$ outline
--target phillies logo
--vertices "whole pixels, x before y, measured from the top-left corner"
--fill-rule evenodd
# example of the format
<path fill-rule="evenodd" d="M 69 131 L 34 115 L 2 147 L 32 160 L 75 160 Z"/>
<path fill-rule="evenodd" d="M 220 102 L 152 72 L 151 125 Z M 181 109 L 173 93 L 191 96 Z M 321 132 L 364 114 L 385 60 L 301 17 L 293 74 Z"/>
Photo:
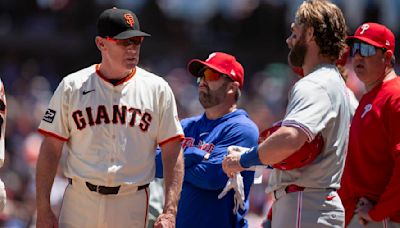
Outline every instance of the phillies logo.
<path fill-rule="evenodd" d="M 363 30 L 359 33 L 362 35 L 366 30 L 368 30 L 370 26 L 368 25 L 370 24 L 364 24 L 361 26 L 361 30 Z"/>
<path fill-rule="evenodd" d="M 211 53 L 206 60 L 206 62 L 212 59 L 216 54 L 217 53 Z"/>
<path fill-rule="evenodd" d="M 364 106 L 364 111 L 361 116 L 361 118 L 365 118 L 364 117 L 369 111 L 371 111 L 372 107 L 372 104 L 366 104 L 368 105 Z"/>
<path fill-rule="evenodd" d="M 133 16 L 130 14 L 124 14 L 124 16 L 126 23 L 130 25 L 132 28 L 135 22 Z"/>

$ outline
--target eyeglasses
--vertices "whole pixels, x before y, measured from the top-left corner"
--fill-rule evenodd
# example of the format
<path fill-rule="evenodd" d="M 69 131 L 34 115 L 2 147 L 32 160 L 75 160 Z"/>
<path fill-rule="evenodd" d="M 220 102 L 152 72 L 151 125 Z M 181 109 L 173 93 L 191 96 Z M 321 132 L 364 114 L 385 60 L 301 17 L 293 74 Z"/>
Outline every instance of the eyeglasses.
<path fill-rule="evenodd" d="M 121 46 L 126 47 L 132 44 L 135 45 L 139 45 L 143 42 L 144 38 L 145 37 L 139 36 L 137 37 L 133 37 L 128 39 L 124 39 L 118 40 L 120 39 L 115 39 L 108 37 L 106 37 L 106 41 L 107 40 L 114 42 L 118 45 Z"/>
<path fill-rule="evenodd" d="M 357 53 L 357 52 L 363 57 L 367 57 L 374 56 L 376 53 L 376 49 L 377 47 L 364 43 L 356 42 L 354 43 L 353 43 L 351 47 L 351 51 L 350 53 L 351 57 L 354 57 Z M 387 50 L 383 48 L 382 48 L 383 51 Z"/>
<path fill-rule="evenodd" d="M 221 77 L 230 79 L 232 82 L 232 79 L 228 76 L 220 73 L 212 69 L 206 67 L 201 70 L 199 74 L 200 75 L 197 79 L 197 83 L 200 83 L 200 81 L 203 77 L 204 79 L 204 80 L 208 82 L 211 81 L 216 81 L 220 79 Z"/>

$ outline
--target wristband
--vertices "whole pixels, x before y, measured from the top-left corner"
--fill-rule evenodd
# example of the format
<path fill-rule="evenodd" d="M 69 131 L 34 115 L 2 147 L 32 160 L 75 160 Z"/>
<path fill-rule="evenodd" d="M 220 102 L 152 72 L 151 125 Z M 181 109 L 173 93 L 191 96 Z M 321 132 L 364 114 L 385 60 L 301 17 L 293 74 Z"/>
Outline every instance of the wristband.
<path fill-rule="evenodd" d="M 260 160 L 259 158 L 258 151 L 258 146 L 254 146 L 256 147 L 253 147 L 249 150 L 240 156 L 240 165 L 244 168 L 248 168 L 252 166 L 261 165 L 263 165 Z"/>

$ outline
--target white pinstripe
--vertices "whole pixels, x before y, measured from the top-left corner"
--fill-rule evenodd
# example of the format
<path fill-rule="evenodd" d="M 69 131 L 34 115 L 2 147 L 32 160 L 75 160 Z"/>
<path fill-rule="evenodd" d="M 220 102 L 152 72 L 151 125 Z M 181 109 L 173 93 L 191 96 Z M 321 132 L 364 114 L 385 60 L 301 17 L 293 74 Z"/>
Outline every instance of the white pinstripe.
<path fill-rule="evenodd" d="M 300 228 L 301 226 L 301 216 L 302 204 L 302 200 L 303 192 L 301 191 L 299 191 L 298 194 L 297 211 L 296 228 Z"/>

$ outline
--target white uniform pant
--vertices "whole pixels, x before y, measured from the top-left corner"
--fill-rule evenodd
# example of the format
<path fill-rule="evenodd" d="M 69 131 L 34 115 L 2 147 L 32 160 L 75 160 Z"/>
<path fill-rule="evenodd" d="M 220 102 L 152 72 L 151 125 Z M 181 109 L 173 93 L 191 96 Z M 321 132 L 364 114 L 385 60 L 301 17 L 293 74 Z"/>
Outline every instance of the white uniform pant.
<path fill-rule="evenodd" d="M 306 189 L 302 191 L 287 193 L 283 195 L 275 201 L 272 207 L 272 228 L 320 228 L 327 227 L 344 228 L 344 209 L 340 199 L 336 191 L 327 189 Z"/>
<path fill-rule="evenodd" d="M 127 228 L 126 227 L 145 228 L 147 221 L 147 219 L 149 192 L 148 188 L 138 191 L 136 187 L 126 187 L 122 186 L 118 194 L 112 195 L 104 195 L 91 191 L 86 187 L 85 182 L 73 180 L 72 184 L 68 185 L 65 192 L 59 220 L 59 227 L 62 228 Z"/>
<path fill-rule="evenodd" d="M 347 228 L 400 228 L 400 223 L 396 223 L 388 219 L 378 222 L 368 222 L 365 226 L 360 224 L 358 220 L 359 220 L 359 217 L 357 213 L 355 213 Z"/>

